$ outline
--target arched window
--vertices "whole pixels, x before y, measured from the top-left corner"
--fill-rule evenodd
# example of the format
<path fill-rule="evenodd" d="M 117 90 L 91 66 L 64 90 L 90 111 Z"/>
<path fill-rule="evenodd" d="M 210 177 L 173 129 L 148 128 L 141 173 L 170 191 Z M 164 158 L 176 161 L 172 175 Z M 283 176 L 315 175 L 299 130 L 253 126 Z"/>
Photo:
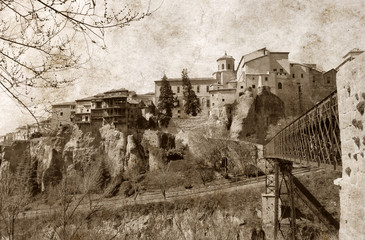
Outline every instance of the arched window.
<path fill-rule="evenodd" d="M 222 64 L 222 70 L 224 70 L 224 64 Z"/>
<path fill-rule="evenodd" d="M 282 89 L 282 83 L 280 81 L 278 84 L 278 89 Z"/>
<path fill-rule="evenodd" d="M 227 69 L 230 69 L 230 64 L 228 64 L 227 67 Z"/>

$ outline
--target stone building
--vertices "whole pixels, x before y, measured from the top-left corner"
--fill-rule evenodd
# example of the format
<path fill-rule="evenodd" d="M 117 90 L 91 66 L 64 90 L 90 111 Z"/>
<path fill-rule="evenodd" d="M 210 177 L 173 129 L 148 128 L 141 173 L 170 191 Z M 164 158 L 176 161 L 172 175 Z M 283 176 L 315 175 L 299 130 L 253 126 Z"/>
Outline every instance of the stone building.
<path fill-rule="evenodd" d="M 101 126 L 105 124 L 109 124 L 113 125 L 119 129 L 124 130 L 136 126 L 137 121 L 139 116 L 141 116 L 140 102 L 137 101 L 131 98 L 128 100 L 131 92 L 126 89 L 122 88 L 120 89 L 115 89 L 102 93 L 98 94 L 94 96 L 76 100 L 75 123 L 81 125 L 86 124 L 90 124 L 97 125 Z"/>
<path fill-rule="evenodd" d="M 87 124 L 91 122 L 91 102 L 94 97 L 86 97 L 88 98 L 84 98 L 75 100 L 76 104 L 75 109 L 75 113 L 74 122 L 78 124 Z"/>
<path fill-rule="evenodd" d="M 216 76 L 216 82 L 211 85 L 209 89 L 211 103 L 210 110 L 209 114 L 212 114 L 221 117 L 225 115 L 226 110 L 225 106 L 228 104 L 232 104 L 237 98 L 236 94 L 237 90 L 236 72 L 234 69 L 235 65 L 234 64 L 235 59 L 231 56 L 226 54 L 218 59 L 217 58 L 218 71 L 212 74 Z"/>
<path fill-rule="evenodd" d="M 343 57 L 344 60 L 337 66 L 335 70 L 338 71 L 344 64 L 353 60 L 358 56 L 364 52 L 364 50 L 357 48 L 355 48 L 350 51 L 344 56 Z"/>
<path fill-rule="evenodd" d="M 199 100 L 200 106 L 203 114 L 208 114 L 211 105 L 210 102 L 210 95 L 209 93 L 210 89 L 210 85 L 211 85 L 217 82 L 217 80 L 213 78 L 190 78 L 191 85 Z M 171 87 L 175 97 L 177 98 L 176 106 L 173 110 L 173 117 L 185 117 L 184 108 L 183 91 L 182 78 L 168 78 L 167 80 Z M 160 91 L 162 80 L 156 80 L 155 83 L 155 94 L 154 103 L 156 107 L 158 104 L 158 100 L 160 95 Z"/>
<path fill-rule="evenodd" d="M 63 102 L 65 103 L 60 103 L 52 105 L 51 120 L 51 128 L 54 129 L 62 125 L 72 124 L 75 115 L 75 111 L 76 103 L 74 102 Z"/>
<path fill-rule="evenodd" d="M 284 101 L 287 115 L 298 115 L 309 109 L 322 99 L 327 96 L 336 89 L 336 70 L 332 69 L 326 72 L 321 70 L 314 64 L 306 64 L 290 62 L 288 58 L 289 52 L 272 52 L 264 48 L 242 56 L 237 68 L 237 90 L 238 94 L 248 87 L 252 88 L 254 95 L 256 95 L 258 86 L 262 86 L 269 87 L 270 91 Z"/>
<path fill-rule="evenodd" d="M 336 76 L 337 70 L 333 69 L 326 72 L 317 68 L 316 64 L 306 64 L 291 62 L 289 60 L 289 52 L 273 52 L 263 48 L 242 56 L 235 70 L 235 59 L 226 53 L 221 57 L 217 59 L 218 70 L 213 74 L 215 78 L 208 78 L 190 79 L 194 90 L 199 98 L 200 104 L 203 111 L 202 114 L 210 114 L 219 116 L 227 110 L 226 106 L 235 102 L 244 92 L 246 88 L 251 88 L 253 95 L 256 96 L 258 92 L 262 87 L 276 95 L 285 103 L 285 111 L 286 115 L 299 115 L 313 106 L 336 89 Z M 178 98 L 178 107 L 173 110 L 173 116 L 177 117 L 186 116 L 183 114 L 182 91 L 182 83 L 181 79 L 168 79 L 175 96 Z M 155 104 L 157 105 L 158 99 L 160 92 L 161 81 L 155 81 Z"/>

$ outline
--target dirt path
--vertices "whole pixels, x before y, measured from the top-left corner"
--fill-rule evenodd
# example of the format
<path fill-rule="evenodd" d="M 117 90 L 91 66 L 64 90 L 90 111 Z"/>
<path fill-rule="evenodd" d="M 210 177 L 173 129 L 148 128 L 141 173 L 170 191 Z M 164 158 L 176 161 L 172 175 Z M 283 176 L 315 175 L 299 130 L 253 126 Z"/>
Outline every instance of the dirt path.
<path fill-rule="evenodd" d="M 251 178 L 234 182 L 229 182 L 217 184 L 213 184 L 207 185 L 185 190 L 174 190 L 166 192 L 166 201 L 171 201 L 189 198 L 204 196 L 212 194 L 237 191 L 241 191 L 248 188 L 255 186 L 257 187 L 265 184 L 266 176 L 261 176 L 257 178 Z M 125 198 L 120 196 L 113 197 L 108 199 L 104 198 L 100 200 L 94 200 L 103 208 L 119 208 L 125 206 L 139 204 L 143 204 L 161 202 L 165 201 L 161 192 L 159 189 L 151 191 L 147 191 L 141 194 L 134 200 L 134 196 L 129 198 Z M 58 210 L 54 208 L 50 208 L 36 209 L 23 212 L 20 217 L 29 218 L 39 216 L 46 215 L 53 211 Z M 301 168 L 293 171 L 294 175 L 302 175 L 310 172 L 317 171 L 323 171 L 319 168 L 310 170 L 306 168 Z M 79 210 L 83 210 L 87 211 L 89 208 L 89 203 L 84 203 L 78 207 Z"/>

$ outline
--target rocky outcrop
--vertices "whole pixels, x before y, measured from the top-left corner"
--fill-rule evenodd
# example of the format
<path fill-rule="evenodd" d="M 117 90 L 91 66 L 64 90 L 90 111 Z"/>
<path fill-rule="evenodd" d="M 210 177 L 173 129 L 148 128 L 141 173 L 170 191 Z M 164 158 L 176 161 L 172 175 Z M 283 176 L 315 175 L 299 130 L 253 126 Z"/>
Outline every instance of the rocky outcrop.
<path fill-rule="evenodd" d="M 149 156 L 148 160 L 149 170 L 152 171 L 163 168 L 166 164 L 167 160 L 166 159 L 166 153 L 163 149 L 151 146 L 149 149 Z"/>
<path fill-rule="evenodd" d="M 99 129 L 101 136 L 101 145 L 100 143 L 101 148 L 105 161 L 110 168 L 111 177 L 115 177 L 119 173 L 123 171 L 125 167 L 126 154 L 127 140 L 125 134 L 115 129 L 109 125 L 106 125 Z"/>
<path fill-rule="evenodd" d="M 143 168 L 145 165 L 141 151 L 137 148 L 139 147 L 134 138 L 133 135 L 128 135 L 127 138 L 126 154 L 125 169 L 126 171 L 133 170 L 140 172 Z"/>
<path fill-rule="evenodd" d="M 9 165 L 9 169 L 13 174 L 18 168 L 20 163 L 25 160 L 28 159 L 30 160 L 31 156 L 30 147 L 30 143 L 27 141 L 15 141 L 11 146 L 5 147 L 4 146 L 3 153 L 3 157 L 2 162 L 7 161 Z"/>
<path fill-rule="evenodd" d="M 285 116 L 285 112 L 284 103 L 279 97 L 272 93 L 268 89 L 264 87 L 260 93 L 253 100 L 248 93 L 240 97 L 240 99 L 238 103 L 235 107 L 233 111 L 233 119 L 231 129 L 231 133 L 232 137 L 242 140 L 246 140 L 260 143 L 261 145 L 264 141 L 267 131 L 269 125 L 276 125 L 279 120 Z"/>
<path fill-rule="evenodd" d="M 244 120 L 246 119 L 253 102 L 254 102 L 252 91 L 251 91 L 247 89 L 244 93 L 244 94 L 239 97 L 236 105 L 234 109 L 234 112 L 232 118 L 232 123 L 230 129 L 231 138 L 234 139 L 238 139 L 245 126 L 244 125 Z"/>
<path fill-rule="evenodd" d="M 175 148 L 175 136 L 171 134 L 158 131 L 146 130 L 143 135 L 142 140 L 142 145 L 145 151 L 146 155 L 148 155 L 148 160 L 149 170 L 152 171 L 158 169 L 162 167 L 166 164 L 166 157 L 165 150 L 167 150 Z"/>
<path fill-rule="evenodd" d="M 57 152 L 55 149 L 52 149 L 47 160 L 48 160 L 47 166 L 43 172 L 41 185 L 42 187 L 42 191 L 46 189 L 50 185 L 54 186 L 56 185 L 62 180 L 63 174 L 64 161 L 62 157 L 62 153 Z"/>

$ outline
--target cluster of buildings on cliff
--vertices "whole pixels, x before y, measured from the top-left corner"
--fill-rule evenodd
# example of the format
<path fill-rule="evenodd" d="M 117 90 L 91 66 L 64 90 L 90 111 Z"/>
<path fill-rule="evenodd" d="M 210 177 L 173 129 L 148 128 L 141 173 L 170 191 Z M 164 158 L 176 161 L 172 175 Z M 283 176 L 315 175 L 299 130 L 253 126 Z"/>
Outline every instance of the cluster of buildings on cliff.
<path fill-rule="evenodd" d="M 81 127 L 86 127 L 91 124 L 99 126 L 106 124 L 113 124 L 121 130 L 125 130 L 132 127 L 136 127 L 139 117 L 142 116 L 147 119 L 154 114 L 154 105 L 153 103 L 154 93 L 138 95 L 133 91 L 122 88 L 120 89 L 115 89 L 89 97 L 78 99 L 73 102 L 69 102 L 59 103 L 52 105 L 51 117 L 47 120 L 43 121 L 38 124 L 27 125 L 20 127 L 13 132 L 0 137 L 0 143 L 10 143 L 16 140 L 27 140 L 37 136 L 37 133 L 42 132 L 47 132 L 57 130 L 60 126 L 76 124 Z"/>
<path fill-rule="evenodd" d="M 213 77 L 195 78 L 190 78 L 193 89 L 198 97 L 203 115 L 215 115 L 220 116 L 225 110 L 225 106 L 233 103 L 243 94 L 246 89 L 250 89 L 254 96 L 258 94 L 261 88 L 265 88 L 275 94 L 284 102 L 286 115 L 299 115 L 313 106 L 336 89 L 336 74 L 341 66 L 363 52 L 362 50 L 354 49 L 344 56 L 344 61 L 336 68 L 325 71 L 320 70 L 315 64 L 297 63 L 289 60 L 289 52 L 276 52 L 263 48 L 242 56 L 237 65 L 234 58 L 226 53 L 221 57 L 217 59 L 217 71 L 213 73 Z M 46 129 L 55 129 L 60 126 L 68 124 L 77 124 L 81 126 L 89 124 L 113 124 L 124 130 L 136 126 L 138 118 L 142 116 L 147 119 L 152 115 L 160 94 L 161 80 L 156 80 L 154 93 L 139 95 L 134 92 L 123 88 L 109 91 L 90 97 L 78 99 L 73 102 L 66 102 L 53 105 L 50 119 L 41 123 L 40 127 Z M 176 98 L 175 107 L 173 111 L 173 117 L 185 117 L 183 106 L 184 106 L 182 78 L 170 78 L 168 81 Z M 28 125 L 19 128 L 14 132 L 0 137 L 0 142 L 10 142 L 16 140 L 27 140 L 40 129 L 38 125 Z"/>

